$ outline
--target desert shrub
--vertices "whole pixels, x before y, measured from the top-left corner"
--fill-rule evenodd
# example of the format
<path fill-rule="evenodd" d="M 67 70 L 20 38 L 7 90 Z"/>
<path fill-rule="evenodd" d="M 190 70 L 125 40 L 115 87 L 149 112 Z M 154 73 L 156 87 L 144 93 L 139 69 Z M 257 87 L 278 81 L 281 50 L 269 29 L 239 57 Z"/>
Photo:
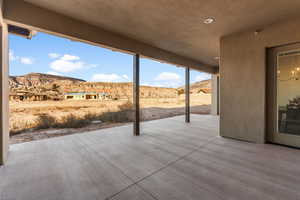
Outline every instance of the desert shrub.
<path fill-rule="evenodd" d="M 120 111 L 127 110 L 132 110 L 133 108 L 133 103 L 130 101 L 126 101 L 126 102 L 118 106 L 118 108 Z"/>
<path fill-rule="evenodd" d="M 132 109 L 130 110 L 123 110 L 115 112 L 109 112 L 103 113 L 103 114 L 99 116 L 99 119 L 104 122 L 113 122 L 117 123 L 124 122 L 128 122 L 132 121 L 133 117 L 133 111 Z"/>
<path fill-rule="evenodd" d="M 57 90 L 61 87 L 60 86 L 54 83 L 52 86 L 52 90 L 55 91 L 59 91 Z"/>
<path fill-rule="evenodd" d="M 35 128 L 38 129 L 45 129 L 55 127 L 56 123 L 56 119 L 54 117 L 47 114 L 40 114 L 37 119 L 36 121 L 36 125 Z"/>
<path fill-rule="evenodd" d="M 85 114 L 82 119 L 83 119 L 89 122 L 95 120 L 99 120 L 103 122 L 109 122 L 116 123 L 129 122 L 133 120 L 133 114 L 132 103 L 129 101 L 125 103 L 118 106 L 119 111 L 108 111 L 104 113 L 100 114 L 90 113 Z"/>
<path fill-rule="evenodd" d="M 177 90 L 177 95 L 181 95 L 185 93 L 185 90 L 182 88 L 178 89 Z"/>
<path fill-rule="evenodd" d="M 58 128 L 81 128 L 88 125 L 95 120 L 99 120 L 103 122 L 116 123 L 120 123 L 131 122 L 133 119 L 133 105 L 131 101 L 128 101 L 118 106 L 118 111 L 110 111 L 103 113 L 99 114 L 93 113 L 88 113 L 82 116 L 78 116 L 72 113 L 59 118 L 50 115 L 45 113 L 37 115 L 37 119 L 33 123 L 19 124 L 12 124 L 10 130 L 10 134 L 13 135 L 32 129 L 39 130 L 39 129 Z"/>
<path fill-rule="evenodd" d="M 99 119 L 99 115 L 98 115 L 94 113 L 90 113 L 90 112 L 86 114 L 83 116 L 83 119 L 91 121 Z"/>
<path fill-rule="evenodd" d="M 133 120 L 133 103 L 130 101 L 126 101 L 126 102 L 118 106 L 118 109 L 119 111 L 112 112 L 110 111 L 103 113 L 96 118 L 104 122 L 112 122 L 116 123 L 129 122 Z"/>
<path fill-rule="evenodd" d="M 89 124 L 90 122 L 90 120 L 84 118 L 78 117 L 77 116 L 73 114 L 69 114 L 69 115 L 64 116 L 61 118 L 59 123 L 56 123 L 56 127 L 59 128 L 80 128 L 85 126 Z"/>
<path fill-rule="evenodd" d="M 36 126 L 33 128 L 38 129 L 57 128 L 80 128 L 85 126 L 89 124 L 90 123 L 91 115 L 83 117 L 79 117 L 73 114 L 71 114 L 64 116 L 59 119 L 56 119 L 55 117 L 45 114 L 41 114 L 43 115 L 39 115 L 37 120 L 36 121 Z"/>
<path fill-rule="evenodd" d="M 32 129 L 32 128 L 36 125 L 26 121 L 25 123 L 15 122 L 11 123 L 10 126 L 10 133 L 9 131 L 10 136 L 16 135 L 28 130 Z"/>

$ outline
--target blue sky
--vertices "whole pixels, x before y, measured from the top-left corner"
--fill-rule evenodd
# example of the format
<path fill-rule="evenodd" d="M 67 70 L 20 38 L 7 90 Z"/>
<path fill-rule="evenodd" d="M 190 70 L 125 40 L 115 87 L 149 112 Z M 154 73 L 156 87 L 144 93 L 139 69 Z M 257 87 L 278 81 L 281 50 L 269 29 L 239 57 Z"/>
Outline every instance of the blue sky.
<path fill-rule="evenodd" d="M 127 54 L 117 52 L 83 43 L 42 33 L 39 33 L 30 40 L 14 35 L 9 35 L 10 49 L 10 75 L 21 75 L 33 72 L 46 73 L 73 77 L 83 79 L 87 81 L 120 82 L 125 82 L 132 81 L 132 56 Z M 141 69 L 141 84 L 144 85 L 168 87 L 176 87 L 184 85 L 184 68 L 182 68 L 148 59 L 142 58 L 140 63 Z M 209 79 L 211 75 L 193 70 L 191 72 L 191 82 Z"/>

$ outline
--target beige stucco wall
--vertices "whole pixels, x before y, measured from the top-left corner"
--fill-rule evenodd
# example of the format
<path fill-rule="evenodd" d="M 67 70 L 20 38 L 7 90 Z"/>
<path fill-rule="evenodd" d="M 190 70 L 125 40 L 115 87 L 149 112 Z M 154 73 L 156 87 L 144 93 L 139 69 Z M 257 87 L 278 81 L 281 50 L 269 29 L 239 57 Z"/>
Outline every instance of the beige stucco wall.
<path fill-rule="evenodd" d="M 221 38 L 220 83 L 220 135 L 226 137 L 234 138 L 248 141 L 261 143 L 265 142 L 265 118 L 266 114 L 265 109 L 266 93 L 266 48 L 291 43 L 300 42 L 300 18 L 277 23 L 264 28 L 256 35 L 254 29 L 246 32 L 234 34 Z"/>

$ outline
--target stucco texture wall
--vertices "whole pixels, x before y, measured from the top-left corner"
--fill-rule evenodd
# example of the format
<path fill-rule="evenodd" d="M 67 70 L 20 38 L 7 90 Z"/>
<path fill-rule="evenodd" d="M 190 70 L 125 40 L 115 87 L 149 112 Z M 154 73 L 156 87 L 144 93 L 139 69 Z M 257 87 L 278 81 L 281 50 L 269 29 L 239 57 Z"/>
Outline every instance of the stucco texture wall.
<path fill-rule="evenodd" d="M 266 49 L 271 47 L 300 42 L 300 18 L 279 22 L 268 26 L 262 29 L 258 34 L 254 34 L 255 30 L 250 30 L 246 32 L 234 34 L 222 37 L 220 43 L 221 48 L 220 59 L 220 135 L 226 137 L 259 143 L 264 143 L 266 137 L 265 133 L 266 123 L 266 61 Z"/>

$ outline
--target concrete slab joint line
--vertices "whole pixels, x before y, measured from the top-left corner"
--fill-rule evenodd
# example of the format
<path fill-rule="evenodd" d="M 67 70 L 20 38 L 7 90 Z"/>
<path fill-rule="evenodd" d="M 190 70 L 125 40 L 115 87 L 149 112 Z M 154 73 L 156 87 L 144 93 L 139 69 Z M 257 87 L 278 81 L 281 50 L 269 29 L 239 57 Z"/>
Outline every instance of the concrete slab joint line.
<path fill-rule="evenodd" d="M 127 177 L 133 181 L 135 182 L 122 190 L 116 193 L 107 199 L 111 199 L 119 194 L 123 192 L 129 188 L 135 185 L 136 185 L 141 188 L 143 187 L 137 184 L 150 177 L 153 176 L 155 174 L 156 174 L 170 166 L 192 154 L 202 148 L 203 148 L 210 143 L 211 143 L 217 138 L 212 138 L 206 143 L 202 145 L 196 149 L 191 151 L 185 155 L 172 162 L 161 168 L 152 173 L 141 179 L 137 181 L 134 181 L 134 180 L 127 176 Z M 156 197 L 145 189 L 143 188 L 144 191 L 150 195 L 155 199 L 157 199 Z M 121 172 L 122 170 L 122 169 L 116 166 L 114 166 L 120 169 Z"/>

